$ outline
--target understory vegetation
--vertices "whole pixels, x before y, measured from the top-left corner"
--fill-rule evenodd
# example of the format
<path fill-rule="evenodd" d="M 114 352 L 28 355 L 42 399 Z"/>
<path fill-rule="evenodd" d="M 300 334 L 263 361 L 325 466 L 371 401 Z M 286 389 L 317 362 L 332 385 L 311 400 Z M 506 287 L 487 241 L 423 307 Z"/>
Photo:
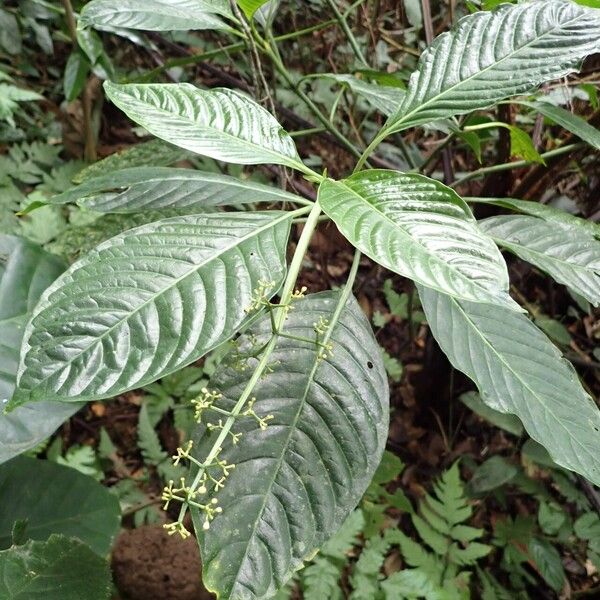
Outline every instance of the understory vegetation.
<path fill-rule="evenodd" d="M 0 598 L 10 600 L 207 600 L 388 600 L 422 598 L 429 600 L 580 598 L 600 596 L 600 346 L 600 178 L 600 2 L 593 0 L 143 0 L 0 0 L 0 552 Z"/>

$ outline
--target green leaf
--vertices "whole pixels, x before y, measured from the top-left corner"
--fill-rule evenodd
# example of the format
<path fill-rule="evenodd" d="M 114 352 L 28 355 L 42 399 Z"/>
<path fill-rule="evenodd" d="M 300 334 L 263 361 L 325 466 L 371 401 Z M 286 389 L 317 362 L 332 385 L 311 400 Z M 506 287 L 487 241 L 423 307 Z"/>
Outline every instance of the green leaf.
<path fill-rule="evenodd" d="M 431 579 L 430 575 L 419 569 L 405 569 L 401 571 L 393 573 L 382 582 L 381 586 L 384 593 L 385 600 L 397 600 L 400 598 L 425 598 L 429 600 L 450 600 L 450 597 L 444 595 L 444 589 L 440 587 Z"/>
<path fill-rule="evenodd" d="M 302 573 L 303 589 L 303 596 L 304 600 L 321 600 L 325 599 L 332 600 L 341 600 L 342 596 L 339 581 L 341 574 L 341 568 L 326 558 L 317 557 L 313 563 L 306 567 Z"/>
<path fill-rule="evenodd" d="M 383 357 L 384 365 L 386 371 L 389 377 L 392 381 L 396 383 L 400 381 L 402 377 L 403 371 L 403 366 L 401 362 L 396 358 L 391 356 L 386 350 L 382 352 Z"/>
<path fill-rule="evenodd" d="M 89 179 L 80 185 L 50 199 L 50 204 L 62 204 L 74 202 L 85 209 L 103 213 L 129 213 L 170 209 L 184 210 L 190 213 L 203 212 L 208 208 L 225 205 L 253 203 L 294 202 L 305 202 L 296 196 L 274 187 L 237 179 L 229 176 L 185 169 L 158 167 L 135 167 Z"/>
<path fill-rule="evenodd" d="M 488 555 L 492 549 L 492 547 L 488 545 L 474 542 L 469 544 L 466 548 L 459 547 L 458 544 L 452 544 L 448 552 L 449 560 L 453 563 L 460 566 L 466 566 L 475 564 L 480 559 Z"/>
<path fill-rule="evenodd" d="M 383 455 L 380 463 L 372 479 L 372 483 L 379 485 L 384 485 L 393 481 L 401 474 L 405 467 L 405 466 L 401 459 L 391 452 L 386 450 Z"/>
<path fill-rule="evenodd" d="M 383 292 L 388 306 L 392 314 L 401 319 L 407 319 L 409 312 L 408 308 L 409 302 L 409 298 L 407 293 L 400 294 L 393 289 L 393 283 L 391 279 L 386 279 L 383 288 Z"/>
<path fill-rule="evenodd" d="M 381 135 L 386 135 L 435 120 L 487 108 L 508 97 L 529 92 L 544 82 L 566 76 L 577 69 L 582 59 L 600 49 L 600 14 L 561 0 L 545 0 L 515 5 L 502 5 L 492 12 L 479 12 L 462 18 L 453 30 L 438 37 L 421 56 L 418 69 L 410 78 L 407 95 L 398 111 L 391 117 Z"/>
<path fill-rule="evenodd" d="M 538 538 L 532 538 L 529 542 L 528 547 L 529 553 L 540 574 L 547 584 L 557 593 L 561 592 L 565 581 L 565 575 L 559 552 L 549 541 Z"/>
<path fill-rule="evenodd" d="M 576 520 L 574 524 L 574 531 L 578 537 L 584 540 L 600 539 L 600 518 L 597 513 L 590 512 L 583 515 Z"/>
<path fill-rule="evenodd" d="M 280 164 L 295 168 L 303 168 L 293 141 L 270 113 L 244 94 L 230 89 L 216 88 L 207 91 L 199 89 L 189 84 L 133 84 L 119 85 L 107 81 L 104 85 L 105 92 L 110 100 L 133 120 L 154 135 L 183 148 L 214 159 L 239 164 Z"/>
<path fill-rule="evenodd" d="M 535 324 L 554 342 L 560 345 L 569 346 L 572 340 L 572 338 L 566 326 L 558 321 L 545 316 L 539 315 L 534 318 Z"/>
<path fill-rule="evenodd" d="M 529 134 L 516 126 L 509 126 L 511 149 L 511 156 L 535 163 L 541 164 L 545 164 L 544 160 L 537 150 Z"/>
<path fill-rule="evenodd" d="M 137 0 L 93 0 L 86 4 L 81 12 L 79 22 L 79 27 L 110 28 L 123 28 L 156 31 L 219 29 L 230 29 L 217 15 L 231 16 L 228 0 L 145 0 L 141 3 Z"/>
<path fill-rule="evenodd" d="M 190 153 L 176 146 L 159 139 L 154 139 L 131 146 L 120 152 L 116 152 L 103 159 L 84 168 L 72 179 L 73 183 L 80 184 L 90 179 L 98 178 L 104 175 L 112 174 L 118 171 L 139 167 L 150 166 L 155 167 L 168 166 L 189 157 Z"/>
<path fill-rule="evenodd" d="M 78 50 L 74 50 L 69 56 L 65 69 L 63 82 L 65 98 L 69 103 L 77 98 L 81 92 L 85 84 L 90 65 L 83 53 Z"/>
<path fill-rule="evenodd" d="M 351 91 L 367 100 L 372 106 L 383 114 L 389 116 L 398 110 L 406 93 L 401 87 L 381 85 L 369 82 L 355 76 L 342 74 L 329 73 L 318 75 L 321 77 L 334 80 L 347 86 Z"/>
<path fill-rule="evenodd" d="M 419 286 L 421 301 L 433 334 L 454 367 L 466 374 L 477 384 L 483 401 L 497 411 L 518 415 L 530 436 L 544 446 L 557 464 L 582 474 L 595 484 L 600 484 L 600 411 L 582 387 L 573 368 L 550 341 L 526 316 L 500 307 L 457 301 L 450 297 Z"/>
<path fill-rule="evenodd" d="M 192 513 L 202 550 L 205 586 L 223 598 L 269 598 L 338 530 L 363 495 L 379 463 L 384 449 L 388 425 L 388 386 L 378 347 L 367 320 L 355 299 L 351 297 L 336 322 L 333 316 L 341 299 L 341 292 L 325 292 L 297 301 L 285 324 L 285 333 L 314 340 L 313 323 L 324 317 L 330 320 L 333 355 L 325 360 L 318 359 L 315 343 L 280 337 L 270 363 L 273 370 L 258 382 L 252 393 L 256 399 L 254 410 L 259 416 L 274 415 L 264 432 L 252 416 L 239 419 L 234 432 L 243 434 L 236 446 L 228 437 L 219 458 L 236 465 L 217 497 L 223 512 L 211 524 L 209 530 L 203 531 L 203 517 L 193 508 Z M 242 337 L 239 350 L 242 356 L 249 355 L 246 371 L 240 372 L 240 354 L 232 355 L 229 366 L 221 370 L 210 386 L 224 395 L 218 408 L 231 410 L 258 359 L 249 356 L 272 336 L 270 318 L 264 317 L 252 326 L 249 334 Z M 198 456 L 205 456 L 219 432 L 200 432 Z M 216 423 L 220 414 L 205 417 Z"/>
<path fill-rule="evenodd" d="M 137 432 L 138 442 L 138 446 L 146 464 L 157 466 L 169 457 L 163 449 L 157 434 L 149 419 L 147 407 L 145 403 L 141 408 L 139 415 Z"/>
<path fill-rule="evenodd" d="M 342 560 L 346 559 L 346 554 L 358 543 L 357 538 L 362 531 L 365 525 L 365 520 L 363 512 L 358 508 L 349 515 L 335 535 L 325 543 L 321 549 L 320 554 L 332 558 Z"/>
<path fill-rule="evenodd" d="M 250 318 L 246 312 L 259 281 L 272 282 L 271 296 L 278 290 L 285 276 L 285 253 L 293 213 L 271 212 L 219 213 L 168 218 L 127 231 L 105 242 L 77 262 L 44 293 L 25 331 L 18 387 L 11 403 L 13 407 L 25 402 L 52 399 L 67 401 L 108 398 L 152 382 L 193 362 L 234 335 Z"/>
<path fill-rule="evenodd" d="M 543 101 L 531 102 L 520 101 L 519 104 L 529 107 L 553 121 L 586 142 L 595 149 L 600 150 L 600 131 L 591 125 L 584 119 L 562 108 Z"/>
<path fill-rule="evenodd" d="M 38 246 L 15 236 L 0 235 L 0 397 L 4 402 L 12 396 L 15 386 L 22 338 L 28 318 L 44 289 L 54 281 L 67 267 L 63 260 L 44 251 Z M 60 425 L 83 405 L 59 404 L 47 402 L 20 407 L 8 416 L 0 411 L 0 464 L 36 446 L 54 432 Z"/>
<path fill-rule="evenodd" d="M 563 211 L 541 203 L 537 202 L 508 198 L 491 198 L 469 197 L 465 201 L 486 204 L 491 204 L 518 211 L 529 215 L 538 217 L 550 223 L 555 223 L 569 228 L 578 235 L 585 234 L 600 238 L 600 225 L 592 221 L 580 218 Z"/>
<path fill-rule="evenodd" d="M 449 549 L 449 541 L 447 537 L 439 533 L 422 518 L 415 514 L 411 515 L 413 524 L 415 528 L 424 542 L 433 549 L 435 553 L 443 557 Z"/>
<path fill-rule="evenodd" d="M 468 392 L 458 397 L 463 403 L 480 417 L 488 421 L 493 425 L 502 429 L 518 437 L 522 436 L 524 431 L 523 426 L 519 418 L 514 415 L 500 412 L 493 409 L 483 402 L 480 396 L 477 392 Z"/>
<path fill-rule="evenodd" d="M 395 543 L 399 545 L 402 554 L 407 564 L 420 569 L 428 574 L 431 579 L 437 583 L 441 581 L 445 567 L 444 563 L 433 554 L 424 550 L 422 546 L 401 532 L 397 530 Z"/>
<path fill-rule="evenodd" d="M 479 302 L 490 302 L 512 307 L 517 307 L 508 294 L 508 276 L 505 263 L 494 243 L 480 231 L 466 203 L 451 189 L 436 181 L 420 175 L 383 170 L 371 170 L 358 173 L 342 181 L 325 180 L 319 188 L 319 199 L 324 211 L 335 223 L 352 244 L 378 263 L 399 274 L 454 296 Z"/>
<path fill-rule="evenodd" d="M 486 493 L 496 489 L 508 483 L 518 474 L 519 470 L 517 466 L 507 461 L 502 456 L 493 456 L 477 467 L 469 483 L 470 490 L 476 494 Z"/>
<path fill-rule="evenodd" d="M 236 0 L 237 4 L 241 8 L 248 19 L 251 19 L 256 11 L 261 7 L 266 4 L 269 0 Z"/>
<path fill-rule="evenodd" d="M 538 522 L 543 532 L 548 535 L 556 535 L 567 520 L 567 515 L 560 505 L 554 502 L 540 502 L 538 513 Z"/>
<path fill-rule="evenodd" d="M 28 519 L 27 536 L 35 540 L 46 540 L 50 534 L 56 533 L 79 538 L 99 554 L 106 556 L 120 527 L 120 510 L 117 497 L 93 479 L 73 469 L 45 460 L 41 460 L 20 456 L 0 466 L 0 503 L 2 507 L 0 514 L 0 549 L 8 548 L 11 543 L 11 532 L 14 521 L 21 519 Z"/>
<path fill-rule="evenodd" d="M 80 541 L 59 535 L 51 535 L 46 542 L 30 541 L 23 545 L 13 547 L 0 553 L 0 597 L 6 600 L 82 600 L 108 600 L 111 594 L 111 578 L 108 563 Z"/>
<path fill-rule="evenodd" d="M 589 301 L 595 306 L 600 305 L 600 242 L 590 236 L 583 234 L 574 236 L 569 228 L 534 217 L 518 215 L 491 217 L 480 222 L 481 228 L 501 246 L 509 250 L 524 260 L 532 264 Z"/>

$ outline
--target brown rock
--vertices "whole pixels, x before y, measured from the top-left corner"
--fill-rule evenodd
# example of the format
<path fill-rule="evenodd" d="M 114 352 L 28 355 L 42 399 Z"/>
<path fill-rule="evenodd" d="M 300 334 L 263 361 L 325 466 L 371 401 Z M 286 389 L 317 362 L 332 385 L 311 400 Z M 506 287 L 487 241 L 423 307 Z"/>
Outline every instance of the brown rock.
<path fill-rule="evenodd" d="M 201 568 L 199 552 L 196 541 L 193 537 L 183 540 L 178 536 L 169 536 L 162 527 L 158 526 L 145 526 L 132 530 L 125 530 L 118 537 L 112 554 L 112 566 L 115 583 L 124 600 L 213 600 L 214 596 L 205 590 L 200 578 Z"/>

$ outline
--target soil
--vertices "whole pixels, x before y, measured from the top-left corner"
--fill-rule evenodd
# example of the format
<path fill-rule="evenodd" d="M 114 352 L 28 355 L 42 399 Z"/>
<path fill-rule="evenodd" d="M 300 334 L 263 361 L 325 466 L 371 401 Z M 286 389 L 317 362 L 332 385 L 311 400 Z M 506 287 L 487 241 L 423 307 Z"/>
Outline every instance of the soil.
<path fill-rule="evenodd" d="M 207 591 L 202 584 L 199 575 L 201 571 L 199 551 L 195 538 L 191 537 L 184 540 L 177 536 L 169 536 L 160 525 L 150 525 L 131 530 L 124 530 L 119 536 L 114 547 L 112 558 L 112 566 L 115 583 L 121 594 L 120 600 L 211 600 L 215 597 Z"/>

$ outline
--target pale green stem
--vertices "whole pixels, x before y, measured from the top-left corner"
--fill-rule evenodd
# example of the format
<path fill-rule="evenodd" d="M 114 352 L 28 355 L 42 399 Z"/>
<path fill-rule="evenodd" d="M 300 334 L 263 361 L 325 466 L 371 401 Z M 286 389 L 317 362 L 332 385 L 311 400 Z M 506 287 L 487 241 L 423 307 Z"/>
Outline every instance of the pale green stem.
<path fill-rule="evenodd" d="M 531 165 L 531 161 L 520 160 L 478 169 L 466 175 L 452 183 L 450 187 L 456 187 L 468 181 L 482 177 L 491 173 L 527 167 Z M 547 152 L 540 155 L 544 160 L 556 157 L 574 151 L 586 145 L 583 143 L 576 143 L 567 145 Z"/>
<path fill-rule="evenodd" d="M 286 82 L 289 87 L 305 104 L 311 111 L 322 125 L 356 157 L 360 157 L 360 152 L 330 121 L 327 117 L 312 100 L 296 83 L 282 61 L 276 46 L 275 39 L 271 36 L 268 42 L 257 35 L 257 41 L 265 53 L 271 60 L 275 68 L 280 74 Z"/>
<path fill-rule="evenodd" d="M 165 71 L 175 67 L 182 67 L 201 62 L 214 57 L 242 51 L 247 47 L 246 41 L 234 43 L 198 54 L 172 59 L 167 61 L 162 65 L 145 73 L 145 74 L 129 81 L 137 82 L 150 80 Z M 278 42 L 295 39 L 337 24 L 337 20 L 332 19 L 310 27 L 273 38 Z"/>
<path fill-rule="evenodd" d="M 347 38 L 356 57 L 363 67 L 368 69 L 370 68 L 362 52 L 354 35 L 347 22 L 347 17 L 341 13 L 335 3 L 335 0 L 327 0 L 327 1 L 339 24 Z"/>
<path fill-rule="evenodd" d="M 235 422 L 267 367 L 278 340 L 277 332 L 282 328 L 287 314 L 285 306 L 290 302 L 308 245 L 318 222 L 321 210 L 317 201 L 313 206 L 299 241 L 291 263 L 288 272 L 281 294 L 281 303 L 283 307 L 278 309 L 275 319 L 275 332 L 266 347 L 251 377 L 226 421 L 211 449 L 202 463 L 203 467 L 198 470 L 190 488 L 194 492 L 199 486 L 203 475 L 208 465 L 212 464 L 218 456 L 221 449 Z M 187 508 L 187 504 L 183 504 L 180 510 L 179 521 L 183 521 Z M 307 209 L 300 209 L 297 213 Z"/>

